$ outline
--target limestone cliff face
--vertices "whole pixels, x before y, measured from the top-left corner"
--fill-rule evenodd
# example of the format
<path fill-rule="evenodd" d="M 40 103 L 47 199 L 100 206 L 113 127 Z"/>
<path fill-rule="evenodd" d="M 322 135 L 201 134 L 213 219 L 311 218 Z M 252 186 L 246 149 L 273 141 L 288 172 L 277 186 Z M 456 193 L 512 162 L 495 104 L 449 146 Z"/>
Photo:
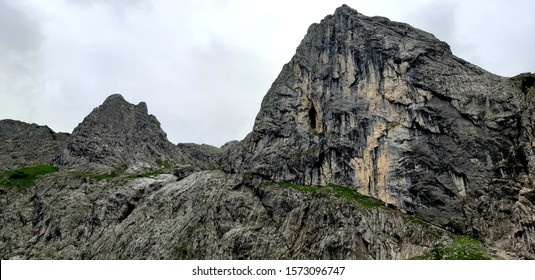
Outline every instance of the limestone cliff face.
<path fill-rule="evenodd" d="M 127 168 L 133 171 L 157 167 L 157 161 L 164 161 L 177 162 L 182 160 L 177 147 L 168 141 L 166 134 L 161 128 L 157 118 L 148 114 L 146 103 L 142 102 L 137 105 L 129 104 L 119 93 L 108 97 L 101 106 L 94 109 L 74 130 L 68 139 L 66 147 L 56 159 L 55 164 L 62 167 L 95 172 L 107 172 L 119 168 Z"/>
<path fill-rule="evenodd" d="M 68 137 L 68 133 L 57 133 L 46 126 L 40 126 L 36 124 L 30 124 L 13 120 L 0 120 L 0 172 L 16 168 L 50 163 L 65 144 Z"/>
<path fill-rule="evenodd" d="M 286 64 L 264 99 L 252 133 L 226 154 L 225 169 L 234 172 L 251 172 L 274 180 L 289 181 L 310 185 L 341 184 L 355 189 L 452 231 L 476 236 L 495 246 L 535 254 L 534 192 L 533 75 L 528 74 L 510 79 L 497 76 L 452 55 L 448 45 L 430 34 L 407 25 L 379 17 L 367 17 L 344 5 L 318 24 L 312 25 L 290 62 Z"/>

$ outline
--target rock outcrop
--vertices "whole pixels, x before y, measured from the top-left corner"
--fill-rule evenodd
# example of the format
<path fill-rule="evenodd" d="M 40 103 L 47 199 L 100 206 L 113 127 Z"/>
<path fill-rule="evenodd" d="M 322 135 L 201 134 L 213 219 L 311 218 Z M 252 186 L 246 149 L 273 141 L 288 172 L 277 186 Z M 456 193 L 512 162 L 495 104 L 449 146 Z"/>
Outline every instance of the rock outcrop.
<path fill-rule="evenodd" d="M 412 222 L 400 213 L 380 207 L 367 207 L 353 201 L 325 194 L 316 195 L 237 174 L 226 174 L 220 171 L 202 171 L 177 182 L 173 175 L 162 175 L 152 178 L 142 178 L 129 181 L 114 179 L 108 181 L 90 182 L 59 174 L 54 174 L 42 180 L 33 190 L 22 193 L 11 192 L 1 197 L 0 201 L 3 211 L 0 221 L 1 227 L 0 258 L 5 259 L 295 259 L 404 259 L 423 254 L 433 246 L 452 239 L 447 232 L 429 225 Z"/>
<path fill-rule="evenodd" d="M 533 143 L 533 75 L 527 74 L 510 79 L 492 74 L 453 55 L 448 45 L 430 34 L 402 23 L 393 22 L 381 17 L 367 17 L 344 5 L 318 24 L 312 25 L 290 62 L 286 64 L 264 99 L 253 130 L 236 148 L 227 152 L 225 170 L 232 172 L 248 172 L 279 181 L 289 181 L 309 185 L 339 184 L 348 186 L 451 231 L 475 236 L 494 246 L 515 250 L 531 256 L 535 255 L 534 222 L 535 204 Z"/>
<path fill-rule="evenodd" d="M 108 97 L 101 106 L 94 109 L 74 130 L 68 139 L 67 144 L 60 155 L 55 159 L 55 165 L 68 168 L 98 173 L 103 172 L 108 172 L 118 169 L 126 169 L 127 173 L 146 169 L 157 168 L 159 163 L 167 161 L 173 163 L 183 161 L 177 147 L 167 140 L 166 133 L 161 129 L 160 124 L 156 117 L 148 114 L 146 103 L 142 102 L 137 105 L 129 104 L 120 94 L 115 94 Z"/>
<path fill-rule="evenodd" d="M 178 143 L 177 146 L 183 157 L 185 162 L 187 162 L 194 166 L 198 167 L 201 170 L 208 170 L 220 167 L 219 166 L 218 159 L 221 155 L 222 149 L 217 147 L 205 144 L 185 143 Z"/>
<path fill-rule="evenodd" d="M 46 126 L 40 126 L 36 124 L 30 124 L 14 120 L 0 120 L 0 173 L 7 170 L 21 167 L 45 164 L 49 164 L 59 152 L 66 142 L 68 135 L 67 133 L 57 133 Z"/>

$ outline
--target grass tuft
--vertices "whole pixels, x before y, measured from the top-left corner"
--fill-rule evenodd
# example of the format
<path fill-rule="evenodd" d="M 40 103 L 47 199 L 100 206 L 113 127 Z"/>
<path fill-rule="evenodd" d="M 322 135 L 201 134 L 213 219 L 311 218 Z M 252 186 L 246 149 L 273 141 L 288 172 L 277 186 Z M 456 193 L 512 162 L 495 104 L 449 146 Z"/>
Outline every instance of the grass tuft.
<path fill-rule="evenodd" d="M 74 174 L 78 177 L 82 177 L 85 178 L 94 179 L 98 181 L 112 179 L 110 178 L 114 178 L 120 175 L 120 173 L 116 171 L 112 171 L 112 172 L 98 174 L 94 174 L 85 172 L 77 172 Z"/>
<path fill-rule="evenodd" d="M 172 253 L 172 258 L 176 260 L 185 260 L 189 258 L 189 254 L 188 251 L 185 246 L 184 246 L 180 244 L 180 245 L 175 246 Z"/>
<path fill-rule="evenodd" d="M 418 260 L 486 260 L 490 259 L 488 252 L 486 250 L 480 241 L 464 235 L 456 236 L 452 242 L 446 245 L 438 245 L 434 247 L 427 253 L 421 256 L 415 257 L 411 259 Z"/>
<path fill-rule="evenodd" d="M 58 170 L 57 168 L 47 165 L 38 165 L 40 166 L 27 167 L 6 171 L 0 174 L 0 186 L 7 187 L 26 187 L 32 185 L 35 180 L 40 176 L 48 173 L 57 172 Z"/>
<path fill-rule="evenodd" d="M 407 216 L 408 221 L 414 224 L 421 225 L 429 225 L 429 224 L 422 220 L 411 215 L 407 215 L 406 218 Z"/>
<path fill-rule="evenodd" d="M 319 187 L 315 186 L 308 186 L 298 185 L 288 182 L 281 182 L 279 183 L 278 183 L 280 187 L 288 188 L 292 188 L 297 190 L 310 192 L 312 193 L 316 193 L 319 189 Z"/>
<path fill-rule="evenodd" d="M 285 188 L 292 188 L 297 190 L 309 192 L 313 194 L 322 193 L 330 194 L 341 198 L 349 200 L 354 201 L 365 207 L 370 208 L 383 208 L 386 210 L 390 210 L 389 208 L 384 206 L 380 201 L 374 198 L 360 194 L 354 190 L 349 188 L 338 185 L 333 184 L 329 184 L 325 186 L 309 186 L 297 185 L 292 183 L 286 182 L 279 182 L 278 185 Z"/>
<path fill-rule="evenodd" d="M 156 170 L 151 170 L 145 171 L 140 173 L 127 176 L 128 179 L 143 178 L 150 177 L 164 173 L 164 170 L 162 169 L 158 169 Z"/>
<path fill-rule="evenodd" d="M 173 167 L 173 164 L 168 160 L 155 159 L 157 160 L 155 161 L 158 166 L 164 168 L 169 168 Z"/>
<path fill-rule="evenodd" d="M 359 193 L 352 189 L 345 187 L 333 184 L 329 184 L 325 187 L 327 190 L 332 189 L 337 197 L 341 197 L 350 200 L 355 201 L 364 206 L 370 208 L 383 208 L 387 210 L 391 210 L 389 208 L 384 206 L 382 202 L 372 197 L 363 195 Z"/>

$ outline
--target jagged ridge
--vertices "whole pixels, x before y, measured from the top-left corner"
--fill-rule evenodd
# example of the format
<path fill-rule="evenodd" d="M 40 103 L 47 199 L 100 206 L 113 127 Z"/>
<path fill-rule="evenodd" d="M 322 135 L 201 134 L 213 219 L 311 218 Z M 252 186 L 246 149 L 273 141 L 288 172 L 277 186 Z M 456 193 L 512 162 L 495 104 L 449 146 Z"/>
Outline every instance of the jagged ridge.
<path fill-rule="evenodd" d="M 55 159 L 54 165 L 74 168 L 94 172 L 106 172 L 118 168 L 127 169 L 131 172 L 158 167 L 157 161 L 165 161 L 178 162 L 182 160 L 180 153 L 175 145 L 169 142 L 165 132 L 161 129 L 159 121 L 153 115 L 149 115 L 146 104 L 142 102 L 137 105 L 129 104 L 120 94 L 115 94 L 108 97 L 102 105 L 92 111 L 73 131 L 62 154 Z"/>

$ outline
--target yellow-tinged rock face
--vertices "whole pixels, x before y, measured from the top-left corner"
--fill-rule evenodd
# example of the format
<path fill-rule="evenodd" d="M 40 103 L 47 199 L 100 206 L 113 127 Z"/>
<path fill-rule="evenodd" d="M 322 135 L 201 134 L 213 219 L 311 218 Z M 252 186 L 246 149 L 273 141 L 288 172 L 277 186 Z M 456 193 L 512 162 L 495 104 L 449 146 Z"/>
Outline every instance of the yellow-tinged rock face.
<path fill-rule="evenodd" d="M 516 236 L 529 236 L 522 223 L 533 224 L 522 216 L 508 217 L 519 199 L 516 193 L 517 185 L 532 185 L 535 162 L 531 107 L 520 86 L 532 77 L 508 79 L 497 76 L 454 56 L 447 45 L 430 34 L 401 23 L 392 22 L 384 18 L 369 18 L 347 8 L 342 8 L 318 24 L 312 25 L 293 58 L 284 68 L 265 97 L 252 134 L 241 143 L 242 150 L 230 154 L 229 164 L 233 169 L 263 174 L 268 177 L 310 185 L 341 184 L 377 198 L 385 203 L 457 232 L 474 233 L 492 239 L 501 235 L 521 243 Z M 507 220 L 507 226 L 495 226 L 498 220 Z M 254 149 L 260 142 L 263 150 Z"/>

